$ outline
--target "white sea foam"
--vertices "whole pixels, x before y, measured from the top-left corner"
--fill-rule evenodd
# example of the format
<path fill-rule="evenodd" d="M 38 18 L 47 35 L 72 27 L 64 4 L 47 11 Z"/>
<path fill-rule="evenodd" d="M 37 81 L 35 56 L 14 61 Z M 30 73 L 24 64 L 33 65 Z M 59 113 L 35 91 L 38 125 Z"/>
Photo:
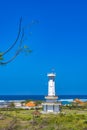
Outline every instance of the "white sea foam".
<path fill-rule="evenodd" d="M 87 99 L 79 99 L 84 102 L 87 101 Z"/>
<path fill-rule="evenodd" d="M 58 101 L 62 101 L 73 102 L 73 99 L 61 99 Z"/>
<path fill-rule="evenodd" d="M 71 102 L 75 101 L 72 99 L 60 99 L 59 101 L 63 102 L 64 101 Z M 87 99 L 78 99 L 84 102 L 86 102 L 87 100 Z"/>
<path fill-rule="evenodd" d="M 6 102 L 4 100 L 0 100 L 0 102 Z"/>

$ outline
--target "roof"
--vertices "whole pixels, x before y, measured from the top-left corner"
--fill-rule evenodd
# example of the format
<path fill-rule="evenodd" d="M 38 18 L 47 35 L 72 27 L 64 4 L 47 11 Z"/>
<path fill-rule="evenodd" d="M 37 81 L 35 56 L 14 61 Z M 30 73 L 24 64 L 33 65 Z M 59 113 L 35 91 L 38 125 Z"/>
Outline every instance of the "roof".
<path fill-rule="evenodd" d="M 26 102 L 26 106 L 31 107 L 33 107 L 37 105 L 33 102 L 31 101 L 27 103 Z"/>
<path fill-rule="evenodd" d="M 57 75 L 54 73 L 48 73 L 47 76 L 50 77 L 55 77 Z"/>
<path fill-rule="evenodd" d="M 75 99 L 74 102 L 79 103 L 77 104 L 83 105 L 86 103 L 84 102 L 79 99 Z"/>

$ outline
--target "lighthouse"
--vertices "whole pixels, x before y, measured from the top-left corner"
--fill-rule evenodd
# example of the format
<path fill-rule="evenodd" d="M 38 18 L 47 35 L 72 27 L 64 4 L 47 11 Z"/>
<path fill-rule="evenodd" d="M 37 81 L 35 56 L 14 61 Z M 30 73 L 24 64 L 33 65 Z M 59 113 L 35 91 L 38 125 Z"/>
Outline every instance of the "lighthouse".
<path fill-rule="evenodd" d="M 55 96 L 55 76 L 57 76 L 53 73 L 49 73 L 51 74 L 47 74 L 48 78 L 49 78 L 48 85 L 48 96 Z"/>
<path fill-rule="evenodd" d="M 42 102 L 43 109 L 43 113 L 59 113 L 60 112 L 60 108 L 61 102 L 58 102 L 58 96 L 56 96 L 55 89 L 55 80 L 56 74 L 54 73 L 49 73 L 47 74 L 48 80 L 48 94 L 49 95 L 45 96 L 46 101 L 43 103 Z"/>

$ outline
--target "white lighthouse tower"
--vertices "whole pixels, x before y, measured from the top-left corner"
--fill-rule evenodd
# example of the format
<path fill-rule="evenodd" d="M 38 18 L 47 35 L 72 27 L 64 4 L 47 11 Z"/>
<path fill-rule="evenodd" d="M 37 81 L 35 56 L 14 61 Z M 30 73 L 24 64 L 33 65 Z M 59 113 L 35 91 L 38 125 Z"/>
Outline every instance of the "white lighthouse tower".
<path fill-rule="evenodd" d="M 48 96 L 55 96 L 55 76 L 57 76 L 53 73 L 51 73 L 47 75 L 49 77 L 48 86 Z"/>
<path fill-rule="evenodd" d="M 58 102 L 58 96 L 56 96 L 55 91 L 55 78 L 56 74 L 54 73 L 48 73 L 47 75 L 49 79 L 48 82 L 48 96 L 45 96 L 46 102 L 41 104 L 43 105 L 43 113 L 59 113 L 60 111 L 59 107 L 61 104 L 62 103 Z"/>

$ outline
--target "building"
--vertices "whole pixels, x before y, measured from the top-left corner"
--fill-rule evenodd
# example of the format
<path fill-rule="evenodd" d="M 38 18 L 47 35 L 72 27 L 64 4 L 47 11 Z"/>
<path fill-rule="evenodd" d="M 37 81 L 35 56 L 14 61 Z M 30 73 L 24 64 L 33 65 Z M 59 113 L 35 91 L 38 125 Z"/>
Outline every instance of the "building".
<path fill-rule="evenodd" d="M 27 107 L 32 107 L 32 108 L 36 106 L 36 104 L 32 101 L 31 101 L 27 103 L 26 104 Z"/>
<path fill-rule="evenodd" d="M 48 82 L 48 96 L 45 96 L 46 102 L 42 103 L 43 108 L 43 112 L 41 113 L 59 113 L 60 112 L 60 108 L 61 102 L 58 102 L 58 96 L 56 96 L 55 91 L 55 78 L 56 74 L 52 73 L 51 73 L 47 74 L 47 75 L 49 79 Z"/>

